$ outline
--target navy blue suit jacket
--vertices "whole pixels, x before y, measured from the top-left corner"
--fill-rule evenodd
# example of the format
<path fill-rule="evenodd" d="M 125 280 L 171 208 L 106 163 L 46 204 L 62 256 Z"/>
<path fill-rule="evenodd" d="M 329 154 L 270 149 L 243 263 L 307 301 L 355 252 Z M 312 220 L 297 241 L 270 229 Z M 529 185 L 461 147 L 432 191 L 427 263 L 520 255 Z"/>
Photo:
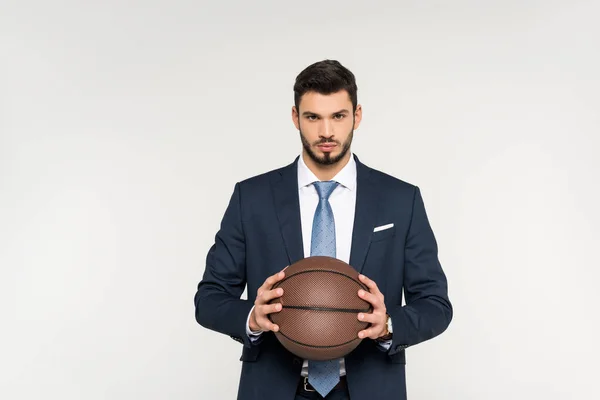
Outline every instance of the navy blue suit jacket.
<path fill-rule="evenodd" d="M 384 295 L 387 310 L 393 321 L 393 342 L 388 352 L 381 350 L 373 340 L 365 339 L 345 360 L 348 387 L 352 400 L 406 399 L 405 368 L 405 348 L 435 337 L 444 331 L 451 321 L 453 312 L 447 291 L 447 280 L 438 259 L 437 244 L 428 220 L 419 188 L 362 164 L 355 155 L 357 166 L 357 193 L 355 217 L 351 247 L 350 265 L 375 281 Z M 272 332 L 264 333 L 258 343 L 253 344 L 246 335 L 246 322 L 258 289 L 268 276 L 305 257 L 303 250 L 297 178 L 297 159 L 290 165 L 237 183 L 206 261 L 206 268 L 195 297 L 195 316 L 200 325 L 232 337 L 243 345 L 240 359 L 243 363 L 237 399 L 246 400 L 293 400 L 300 375 L 302 360 L 289 352 L 280 344 Z M 394 223 L 394 228 L 374 232 L 374 227 Z M 248 300 L 240 299 L 247 284 Z M 403 289 L 406 305 L 402 306 Z"/>

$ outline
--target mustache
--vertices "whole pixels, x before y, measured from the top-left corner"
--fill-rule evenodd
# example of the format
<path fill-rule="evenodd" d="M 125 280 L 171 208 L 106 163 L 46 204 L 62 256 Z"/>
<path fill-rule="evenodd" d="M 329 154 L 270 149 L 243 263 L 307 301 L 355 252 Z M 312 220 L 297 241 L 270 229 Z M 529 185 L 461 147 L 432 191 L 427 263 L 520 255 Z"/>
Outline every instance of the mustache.
<path fill-rule="evenodd" d="M 318 145 L 330 143 L 340 144 L 339 141 L 332 139 L 323 139 L 317 142 L 314 142 L 313 145 Z"/>

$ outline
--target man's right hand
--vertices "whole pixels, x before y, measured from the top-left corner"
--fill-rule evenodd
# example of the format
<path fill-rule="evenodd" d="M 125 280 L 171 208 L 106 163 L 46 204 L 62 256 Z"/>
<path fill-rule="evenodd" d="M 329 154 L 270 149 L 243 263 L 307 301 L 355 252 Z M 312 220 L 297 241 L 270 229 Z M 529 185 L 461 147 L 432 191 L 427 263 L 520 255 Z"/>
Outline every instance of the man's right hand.
<path fill-rule="evenodd" d="M 272 331 L 277 332 L 280 328 L 275 324 L 268 319 L 268 314 L 281 311 L 281 303 L 268 304 L 272 299 L 280 297 L 283 295 L 283 289 L 279 288 L 272 290 L 273 285 L 283 279 L 285 275 L 284 270 L 267 278 L 261 287 L 257 290 L 257 294 L 253 309 L 249 321 L 249 327 L 252 332 L 261 331 Z"/>

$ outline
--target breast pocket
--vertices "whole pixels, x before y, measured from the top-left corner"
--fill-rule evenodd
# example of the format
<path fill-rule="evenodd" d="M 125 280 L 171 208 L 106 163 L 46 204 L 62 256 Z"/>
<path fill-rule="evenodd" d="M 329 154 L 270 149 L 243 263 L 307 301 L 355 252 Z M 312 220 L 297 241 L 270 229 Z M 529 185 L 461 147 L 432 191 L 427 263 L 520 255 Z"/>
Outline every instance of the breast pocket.
<path fill-rule="evenodd" d="M 372 238 L 371 241 L 374 242 L 380 241 L 394 236 L 395 234 L 396 227 L 392 225 L 392 227 L 377 231 L 378 232 L 373 232 Z"/>

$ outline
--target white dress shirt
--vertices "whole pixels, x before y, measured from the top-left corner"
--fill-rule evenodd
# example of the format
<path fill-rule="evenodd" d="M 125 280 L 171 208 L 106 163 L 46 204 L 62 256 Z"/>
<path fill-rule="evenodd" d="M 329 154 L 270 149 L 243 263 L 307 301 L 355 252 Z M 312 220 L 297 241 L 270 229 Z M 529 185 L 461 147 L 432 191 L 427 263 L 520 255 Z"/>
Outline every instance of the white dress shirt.
<path fill-rule="evenodd" d="M 349 162 L 331 179 L 339 184 L 330 195 L 329 200 L 334 216 L 336 240 L 336 258 L 349 264 L 355 212 L 357 177 L 356 162 L 351 152 Z M 314 214 L 319 202 L 319 196 L 313 183 L 320 181 L 308 167 L 305 163 L 302 155 L 300 155 L 297 170 L 302 237 L 305 257 L 310 256 L 311 249 L 312 229 Z M 252 309 L 247 319 L 246 331 L 251 340 L 257 340 L 262 332 L 251 332 L 249 328 L 249 319 Z M 308 361 L 304 359 L 301 376 L 308 376 Z M 340 358 L 340 376 L 346 375 L 344 358 Z M 379 344 L 386 350 L 390 348 L 391 341 Z"/>

